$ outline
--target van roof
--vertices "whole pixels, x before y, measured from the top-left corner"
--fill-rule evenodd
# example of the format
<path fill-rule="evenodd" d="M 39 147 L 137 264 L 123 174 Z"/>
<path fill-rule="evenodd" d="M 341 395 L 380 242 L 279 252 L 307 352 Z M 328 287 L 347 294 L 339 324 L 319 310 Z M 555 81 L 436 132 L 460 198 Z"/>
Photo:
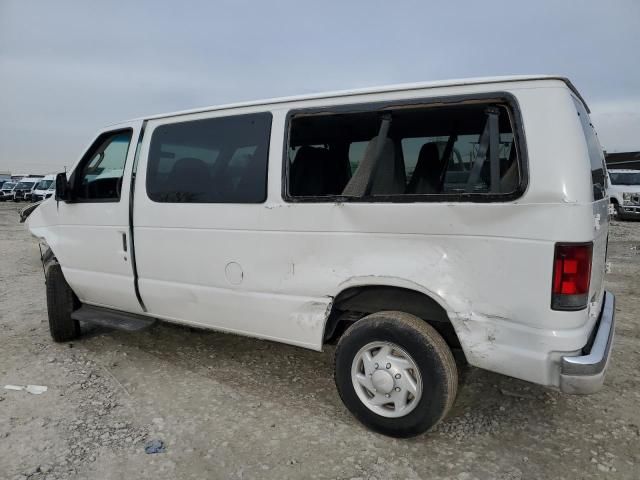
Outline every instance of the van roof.
<path fill-rule="evenodd" d="M 580 94 L 568 78 L 554 75 L 517 75 L 513 76 L 502 76 L 444 80 L 428 82 L 410 83 L 381 86 L 327 92 L 250 101 L 218 105 L 140 117 L 128 120 L 148 120 L 217 110 L 221 110 L 244 107 L 268 105 L 319 99 L 354 96 L 368 94 L 435 88 L 470 85 L 529 81 L 552 80 L 558 80 L 564 82 L 567 86 L 582 102 L 589 113 L 589 108 Z"/>

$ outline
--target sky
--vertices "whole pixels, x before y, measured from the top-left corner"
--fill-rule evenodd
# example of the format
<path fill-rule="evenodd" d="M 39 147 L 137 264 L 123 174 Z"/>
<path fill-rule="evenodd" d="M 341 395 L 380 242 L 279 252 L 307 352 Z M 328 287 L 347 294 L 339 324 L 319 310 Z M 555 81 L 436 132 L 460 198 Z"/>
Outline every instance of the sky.
<path fill-rule="evenodd" d="M 589 105 L 602 145 L 608 152 L 640 150 L 640 0 L 630 0 L 446 1 L 345 1 L 335 0 L 244 1 L 74 1 L 0 0 L 0 170 L 27 173 L 49 173 L 73 165 L 93 138 L 97 130 L 108 124 L 145 115 L 238 101 L 389 84 L 484 76 L 524 74 L 555 74 L 570 77 Z"/>

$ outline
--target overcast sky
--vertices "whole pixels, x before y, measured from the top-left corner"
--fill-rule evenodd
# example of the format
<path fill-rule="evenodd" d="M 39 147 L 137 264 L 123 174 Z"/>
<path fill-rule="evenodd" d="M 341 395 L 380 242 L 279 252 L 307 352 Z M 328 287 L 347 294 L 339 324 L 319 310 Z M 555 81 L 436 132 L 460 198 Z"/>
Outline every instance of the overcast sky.
<path fill-rule="evenodd" d="M 590 105 L 603 147 L 609 151 L 640 150 L 640 0 L 582 1 L 392 1 L 199 1 L 50 1 L 0 0 L 0 170 L 42 173 L 61 170 L 63 165 L 72 165 L 100 126 L 148 114 L 245 100 L 384 84 L 482 76 L 542 73 L 569 76 Z"/>

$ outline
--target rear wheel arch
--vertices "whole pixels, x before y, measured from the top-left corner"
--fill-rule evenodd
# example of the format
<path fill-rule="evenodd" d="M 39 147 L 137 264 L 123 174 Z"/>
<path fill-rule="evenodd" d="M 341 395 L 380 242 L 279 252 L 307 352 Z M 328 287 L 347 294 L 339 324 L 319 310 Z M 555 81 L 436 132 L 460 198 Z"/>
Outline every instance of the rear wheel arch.
<path fill-rule="evenodd" d="M 460 343 L 453 324 L 445 308 L 431 296 L 421 291 L 409 288 L 390 285 L 366 284 L 357 286 L 351 286 L 341 291 L 334 299 L 325 326 L 323 341 L 326 343 L 336 341 L 349 326 L 367 315 L 382 311 L 399 311 L 411 314 L 421 319 L 433 327 L 445 340 L 451 348 L 460 348 Z"/>

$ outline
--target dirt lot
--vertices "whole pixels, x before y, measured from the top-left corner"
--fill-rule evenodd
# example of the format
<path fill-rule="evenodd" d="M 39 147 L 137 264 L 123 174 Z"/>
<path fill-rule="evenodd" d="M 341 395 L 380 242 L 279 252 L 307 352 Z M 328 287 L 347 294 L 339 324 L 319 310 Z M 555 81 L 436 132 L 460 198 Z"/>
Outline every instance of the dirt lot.
<path fill-rule="evenodd" d="M 410 440 L 394 440 L 369 432 L 359 425 L 341 404 L 332 379 L 332 348 L 321 354 L 289 346 L 163 324 L 134 334 L 87 327 L 85 337 L 72 344 L 55 344 L 49 338 L 42 271 L 37 245 L 17 219 L 15 203 L 0 205 L 0 478 L 164 479 L 169 478 L 330 478 L 393 479 L 397 478 L 508 479 L 640 478 L 640 326 L 638 322 L 640 275 L 640 222 L 614 222 L 608 251 L 612 268 L 606 286 L 617 295 L 617 332 L 614 357 L 603 392 L 587 397 L 565 396 L 534 385 L 471 368 L 465 368 L 455 407 L 447 420 L 432 433 Z M 49 390 L 40 395 L 4 390 L 4 384 L 45 384 Z M 165 453 L 145 454 L 144 445 L 148 439 L 162 439 L 166 445 Z"/>

